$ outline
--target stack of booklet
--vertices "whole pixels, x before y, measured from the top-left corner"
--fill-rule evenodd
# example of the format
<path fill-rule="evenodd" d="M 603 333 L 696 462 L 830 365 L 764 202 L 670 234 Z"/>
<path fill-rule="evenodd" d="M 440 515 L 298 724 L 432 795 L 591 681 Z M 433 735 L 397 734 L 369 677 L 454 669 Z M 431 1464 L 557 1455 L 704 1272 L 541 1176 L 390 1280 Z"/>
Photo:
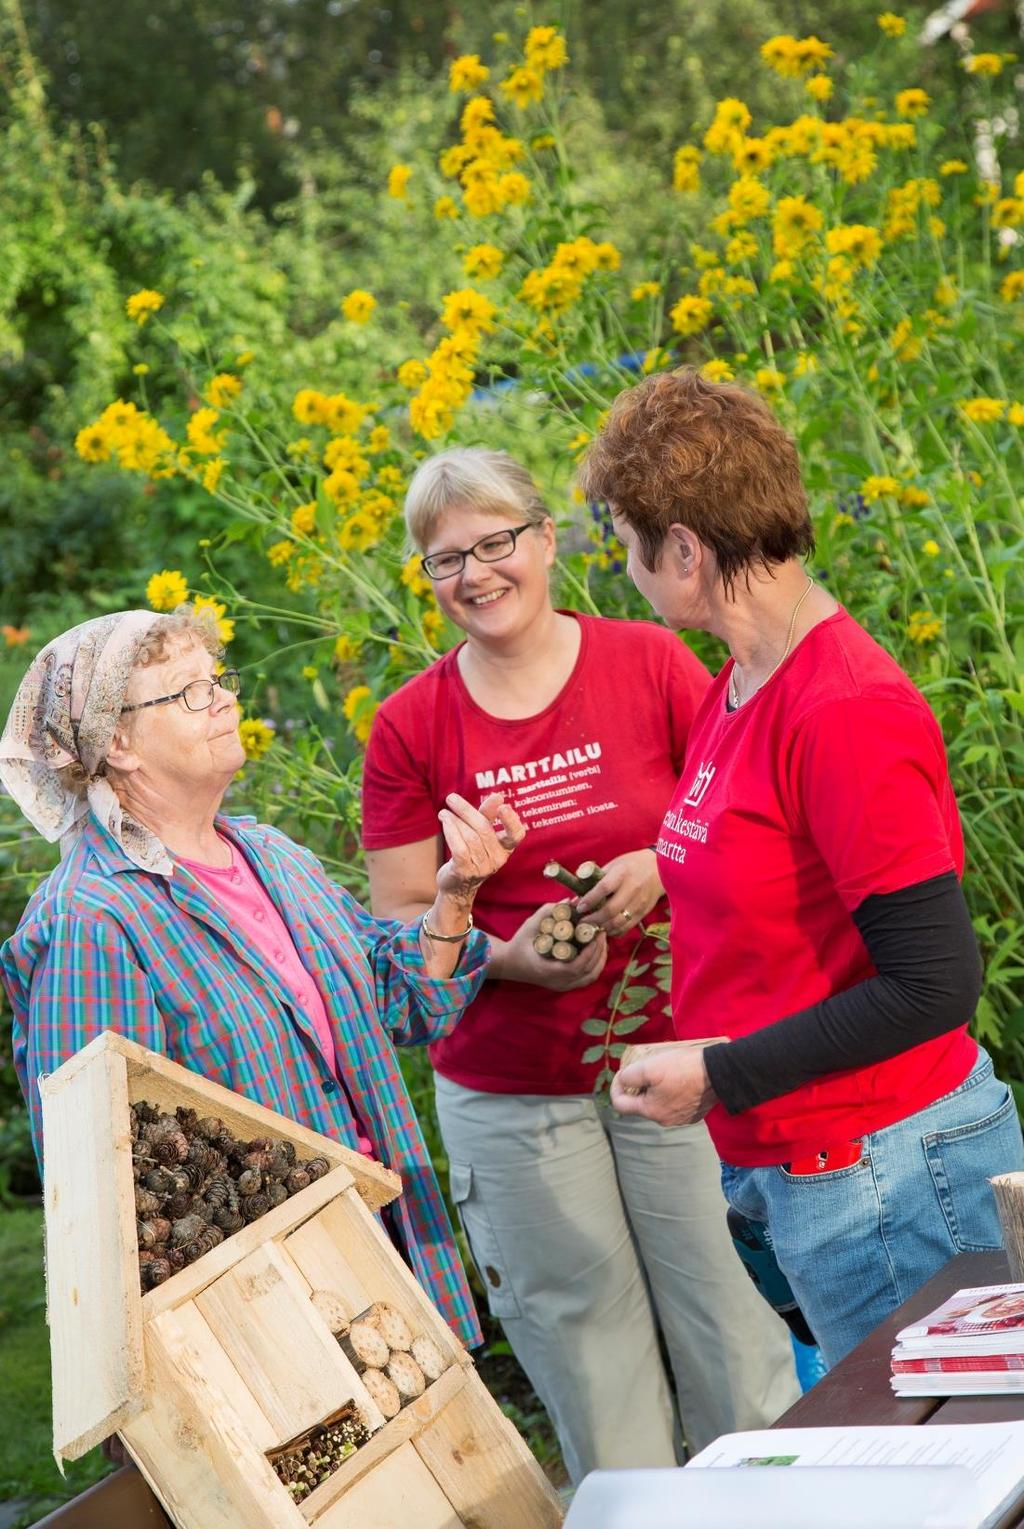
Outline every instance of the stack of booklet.
<path fill-rule="evenodd" d="M 901 1329 L 892 1352 L 892 1386 L 896 1396 L 1024 1393 L 1024 1282 L 962 1289 L 921 1320 Z"/>

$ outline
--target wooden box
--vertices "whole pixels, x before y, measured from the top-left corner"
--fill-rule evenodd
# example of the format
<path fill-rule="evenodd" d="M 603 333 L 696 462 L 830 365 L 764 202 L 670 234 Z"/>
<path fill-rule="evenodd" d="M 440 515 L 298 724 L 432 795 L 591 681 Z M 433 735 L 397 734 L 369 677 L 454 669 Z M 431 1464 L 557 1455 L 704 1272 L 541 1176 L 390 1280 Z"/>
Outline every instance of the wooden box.
<path fill-rule="evenodd" d="M 558 1499 L 526 1446 L 479 1381 L 470 1358 L 402 1261 L 373 1212 L 400 1194 L 400 1180 L 385 1168 L 108 1031 L 42 1082 L 48 1306 L 53 1372 L 55 1458 L 74 1459 L 116 1430 L 179 1529 L 382 1529 L 415 1525 L 417 1529 L 544 1529 L 562 1522 Z M 331 1171 L 143 1295 L 139 1281 L 129 1105 L 143 1099 L 171 1113 L 180 1104 L 219 1118 L 239 1137 L 289 1140 L 302 1158 L 325 1157 Z M 333 1307 L 349 1321 L 380 1301 L 390 1304 L 439 1348 L 448 1368 L 415 1400 L 386 1422 L 320 1311 Z M 275 1451 L 353 1401 L 372 1436 L 298 1504 L 269 1463 Z"/>

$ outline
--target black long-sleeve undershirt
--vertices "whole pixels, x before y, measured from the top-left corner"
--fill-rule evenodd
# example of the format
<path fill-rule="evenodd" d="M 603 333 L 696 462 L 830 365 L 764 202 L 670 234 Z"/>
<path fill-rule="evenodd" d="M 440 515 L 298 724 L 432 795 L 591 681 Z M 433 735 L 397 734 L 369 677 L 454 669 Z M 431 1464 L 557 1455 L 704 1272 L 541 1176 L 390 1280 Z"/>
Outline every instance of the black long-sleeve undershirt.
<path fill-rule="evenodd" d="M 847 990 L 730 1043 L 706 1048 L 704 1054 L 710 1082 L 728 1113 L 737 1114 L 830 1074 L 881 1062 L 970 1021 L 981 993 L 982 970 L 979 952 L 961 887 L 953 871 L 894 892 L 867 896 L 852 915 L 877 973 Z"/>

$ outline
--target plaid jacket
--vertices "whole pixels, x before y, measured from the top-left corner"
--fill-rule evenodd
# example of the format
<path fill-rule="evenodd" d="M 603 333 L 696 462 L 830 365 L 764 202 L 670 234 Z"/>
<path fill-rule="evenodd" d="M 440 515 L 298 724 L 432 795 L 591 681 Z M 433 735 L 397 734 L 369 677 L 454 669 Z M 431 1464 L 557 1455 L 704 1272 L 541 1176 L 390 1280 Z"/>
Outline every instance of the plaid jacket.
<path fill-rule="evenodd" d="M 35 1080 L 55 1069 L 101 1031 L 110 1028 L 320 1133 L 356 1147 L 352 1110 L 312 1029 L 262 957 L 237 937 L 213 896 L 182 866 L 170 878 L 137 869 L 100 825 L 91 819 L 78 845 L 35 892 L 14 935 L 0 949 L 0 975 L 13 1007 L 13 1058 L 30 1107 L 36 1154 L 41 1156 L 40 1103 Z M 342 888 L 331 882 L 315 857 L 279 831 L 249 818 L 221 818 L 217 826 L 249 860 L 289 928 L 303 963 L 316 980 L 334 1030 L 339 1073 L 381 1159 L 402 1176 L 404 1192 L 394 1208 L 415 1274 L 458 1334 L 470 1345 L 481 1342 L 474 1306 L 430 1159 L 391 1044 L 423 1043 L 450 1032 L 483 980 L 487 953 L 486 938 L 476 932 L 466 943 L 457 975 L 445 982 L 424 977 L 417 925 L 374 919 Z"/>

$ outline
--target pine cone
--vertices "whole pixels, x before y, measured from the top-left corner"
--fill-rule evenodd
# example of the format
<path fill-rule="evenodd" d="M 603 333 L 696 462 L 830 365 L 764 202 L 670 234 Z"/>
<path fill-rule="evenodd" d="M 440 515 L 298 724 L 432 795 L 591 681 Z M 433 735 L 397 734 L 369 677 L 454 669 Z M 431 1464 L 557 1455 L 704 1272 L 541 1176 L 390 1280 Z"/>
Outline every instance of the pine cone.
<path fill-rule="evenodd" d="M 157 1163 L 170 1167 L 184 1162 L 188 1152 L 188 1144 L 184 1135 L 180 1132 L 170 1133 L 149 1144 L 150 1154 Z"/>
<path fill-rule="evenodd" d="M 238 1190 L 234 1181 L 225 1173 L 221 1172 L 211 1177 L 206 1187 L 204 1198 L 215 1209 L 227 1207 L 236 1209 L 238 1201 Z"/>
<path fill-rule="evenodd" d="M 173 1220 L 182 1218 L 191 1211 L 194 1197 L 187 1191 L 179 1191 L 170 1197 L 163 1208 L 165 1214 Z"/>
<path fill-rule="evenodd" d="M 331 1166 L 327 1159 L 317 1156 L 301 1165 L 312 1181 L 319 1180 L 331 1171 Z"/>
<path fill-rule="evenodd" d="M 296 1167 L 289 1172 L 285 1185 L 289 1194 L 294 1194 L 309 1186 L 312 1179 L 307 1169 L 303 1167 Z"/>
<path fill-rule="evenodd" d="M 152 1214 L 158 1214 L 162 1208 L 162 1197 L 141 1186 L 135 1186 L 135 1206 L 137 1214 L 142 1218 Z"/>
<path fill-rule="evenodd" d="M 266 1213 L 270 1208 L 270 1203 L 267 1195 L 261 1192 L 241 1197 L 239 1208 L 246 1222 L 252 1222 Z"/>
<path fill-rule="evenodd" d="M 279 1180 L 272 1180 L 264 1191 L 272 1208 L 285 1202 L 288 1197 L 288 1192 L 284 1183 Z"/>
<path fill-rule="evenodd" d="M 194 1165 L 200 1167 L 206 1175 L 222 1171 L 224 1165 L 223 1156 L 208 1142 L 196 1139 L 190 1143 L 186 1166 Z"/>
<path fill-rule="evenodd" d="M 251 1141 L 248 1145 L 248 1150 L 243 1158 L 244 1167 L 258 1170 L 262 1173 L 267 1170 L 275 1155 L 274 1145 L 269 1139 L 259 1138 Z"/>
<path fill-rule="evenodd" d="M 226 1236 L 242 1229 L 245 1224 L 245 1220 L 239 1210 L 225 1207 L 214 1212 L 213 1224 L 221 1229 Z"/>
<path fill-rule="evenodd" d="M 174 1272 L 168 1258 L 155 1258 L 147 1265 L 145 1273 L 145 1283 L 151 1288 L 164 1282 Z"/>
<path fill-rule="evenodd" d="M 186 1261 L 184 1251 L 180 1248 L 171 1247 L 167 1250 L 166 1257 L 173 1271 L 177 1271 L 185 1267 Z"/>
<path fill-rule="evenodd" d="M 183 1247 L 190 1243 L 206 1229 L 206 1223 L 201 1217 L 195 1214 L 189 1214 L 172 1222 L 171 1241 L 174 1246 Z"/>
<path fill-rule="evenodd" d="M 200 1190 L 207 1180 L 207 1171 L 196 1162 L 187 1161 L 181 1165 L 181 1172 L 185 1179 L 189 1190 L 194 1193 Z"/>
<path fill-rule="evenodd" d="M 201 1138 L 215 1145 L 218 1139 L 225 1131 L 224 1122 L 218 1117 L 203 1117 L 196 1122 L 196 1134 Z"/>
<path fill-rule="evenodd" d="M 171 1234 L 171 1222 L 168 1218 L 161 1216 L 149 1217 L 149 1224 L 154 1230 L 158 1244 L 167 1244 Z"/>
<path fill-rule="evenodd" d="M 249 1167 L 240 1174 L 238 1180 L 238 1192 L 244 1196 L 250 1196 L 259 1192 L 262 1188 L 262 1174 L 257 1168 Z"/>
<path fill-rule="evenodd" d="M 175 1115 L 181 1129 L 189 1137 L 196 1135 L 198 1120 L 197 1112 L 192 1108 L 184 1106 L 178 1106 L 175 1111 Z"/>
<path fill-rule="evenodd" d="M 136 1223 L 137 1241 L 140 1250 L 151 1249 L 158 1240 L 156 1229 L 150 1221 L 138 1219 Z"/>

